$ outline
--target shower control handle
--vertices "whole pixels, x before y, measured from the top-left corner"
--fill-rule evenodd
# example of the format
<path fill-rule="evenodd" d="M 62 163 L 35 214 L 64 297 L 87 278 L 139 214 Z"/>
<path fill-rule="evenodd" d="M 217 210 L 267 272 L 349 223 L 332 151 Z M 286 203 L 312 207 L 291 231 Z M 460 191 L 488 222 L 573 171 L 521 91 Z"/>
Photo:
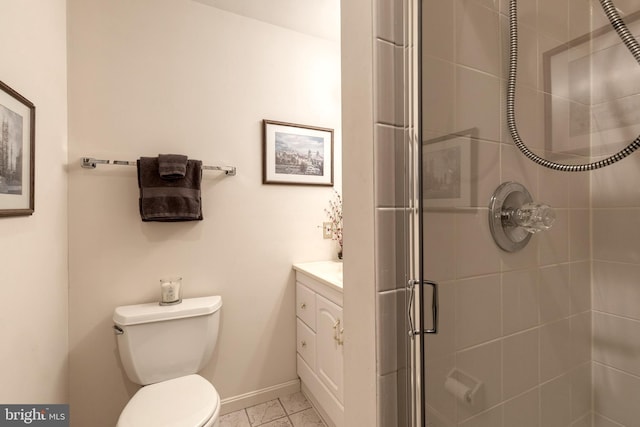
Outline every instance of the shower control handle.
<path fill-rule="evenodd" d="M 438 283 L 430 280 L 410 280 L 407 285 L 407 289 L 409 292 L 409 300 L 407 310 L 410 330 L 409 331 L 409 336 L 413 337 L 414 336 L 424 334 L 438 334 L 439 310 Z M 415 287 L 419 286 L 418 298 L 421 304 L 424 298 L 424 291 L 425 285 L 433 288 L 431 311 L 432 323 L 432 327 L 424 329 L 419 325 L 415 325 L 413 317 L 413 308 L 415 297 Z M 423 317 L 424 308 L 420 305 L 418 311 L 421 317 Z"/>
<path fill-rule="evenodd" d="M 516 209 L 513 208 L 503 209 L 502 214 L 502 220 L 505 225 L 516 227 L 521 227 L 532 234 L 550 229 L 556 218 L 555 211 L 549 206 L 544 204 L 528 203 Z"/>

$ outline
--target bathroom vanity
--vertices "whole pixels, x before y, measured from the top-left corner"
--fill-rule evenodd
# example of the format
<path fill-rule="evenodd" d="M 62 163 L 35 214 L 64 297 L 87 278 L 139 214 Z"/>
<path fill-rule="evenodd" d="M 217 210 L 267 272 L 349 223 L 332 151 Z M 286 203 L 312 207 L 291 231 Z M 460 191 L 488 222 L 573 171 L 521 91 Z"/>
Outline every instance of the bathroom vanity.
<path fill-rule="evenodd" d="M 344 338 L 342 276 L 342 262 L 331 261 L 303 263 L 293 265 L 296 275 L 297 368 L 301 382 L 302 390 L 331 427 L 344 427 L 343 384 L 343 343 Z"/>

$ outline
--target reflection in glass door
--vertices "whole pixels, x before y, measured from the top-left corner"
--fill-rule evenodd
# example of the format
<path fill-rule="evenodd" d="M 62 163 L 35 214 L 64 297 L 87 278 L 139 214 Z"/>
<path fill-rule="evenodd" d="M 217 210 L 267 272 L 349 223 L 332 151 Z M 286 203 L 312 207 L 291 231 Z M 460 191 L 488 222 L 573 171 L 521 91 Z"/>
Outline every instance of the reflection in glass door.
<path fill-rule="evenodd" d="M 640 415 L 640 357 L 640 345 L 627 338 L 640 332 L 640 305 L 627 303 L 640 300 L 640 259 L 637 255 L 640 161 L 638 153 L 602 170 L 569 174 L 546 169 L 528 160 L 514 147 L 504 119 L 509 39 L 508 1 L 420 0 L 419 134 L 420 238 L 419 247 L 420 280 L 438 281 L 438 334 L 421 333 L 433 326 L 433 286 L 414 286 L 414 314 L 419 320 L 411 345 L 416 352 L 413 369 L 414 426 L 444 427 L 637 426 Z M 515 112 L 522 137 L 537 154 L 564 163 L 586 163 L 617 152 L 640 134 L 640 69 L 609 25 L 597 1 L 519 1 L 520 54 Z M 491 236 L 488 218 L 490 196 L 503 183 L 512 181 L 522 184 L 535 198 L 554 207 L 557 218 L 551 230 L 533 235 L 527 246 L 514 253 L 499 249 Z M 622 16 L 636 38 L 640 35 L 640 3 L 620 2 Z"/>

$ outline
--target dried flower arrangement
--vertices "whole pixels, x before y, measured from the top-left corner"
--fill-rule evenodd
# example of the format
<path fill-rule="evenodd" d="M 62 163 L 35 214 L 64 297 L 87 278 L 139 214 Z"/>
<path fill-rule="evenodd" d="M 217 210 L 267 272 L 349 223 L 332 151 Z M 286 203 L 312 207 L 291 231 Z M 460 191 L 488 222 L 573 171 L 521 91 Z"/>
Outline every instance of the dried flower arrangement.
<path fill-rule="evenodd" d="M 333 199 L 329 201 L 329 209 L 324 209 L 332 225 L 331 229 L 332 235 L 331 239 L 337 241 L 339 248 L 338 258 L 342 259 L 343 239 L 343 224 L 342 201 L 341 195 L 335 189 Z"/>

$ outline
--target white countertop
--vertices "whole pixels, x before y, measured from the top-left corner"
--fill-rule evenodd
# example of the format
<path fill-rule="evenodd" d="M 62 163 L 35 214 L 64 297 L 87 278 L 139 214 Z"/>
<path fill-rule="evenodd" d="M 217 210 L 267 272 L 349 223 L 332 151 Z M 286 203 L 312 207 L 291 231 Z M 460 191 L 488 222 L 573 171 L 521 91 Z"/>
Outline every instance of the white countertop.
<path fill-rule="evenodd" d="M 299 263 L 292 265 L 295 270 L 308 275 L 330 287 L 340 292 L 343 292 L 343 263 L 340 261 L 321 261 L 317 262 Z"/>

